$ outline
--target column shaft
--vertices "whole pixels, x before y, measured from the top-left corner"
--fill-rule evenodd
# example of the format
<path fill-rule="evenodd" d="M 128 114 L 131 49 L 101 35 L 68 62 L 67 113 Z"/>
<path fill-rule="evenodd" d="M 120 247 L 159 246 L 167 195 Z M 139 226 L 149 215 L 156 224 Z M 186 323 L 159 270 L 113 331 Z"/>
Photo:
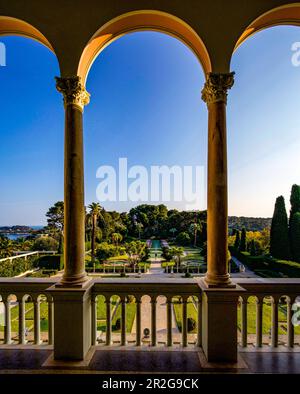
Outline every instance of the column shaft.
<path fill-rule="evenodd" d="M 34 302 L 34 340 L 35 344 L 39 345 L 41 340 L 40 329 L 40 302 L 41 301 L 37 300 L 35 301 Z"/>
<path fill-rule="evenodd" d="M 125 297 L 121 299 L 121 346 L 125 346 L 126 344 L 126 297 Z"/>
<path fill-rule="evenodd" d="M 276 300 L 272 300 L 272 314 L 271 337 L 271 344 L 274 348 L 278 346 L 278 301 Z"/>
<path fill-rule="evenodd" d="M 168 300 L 167 303 L 167 346 L 171 347 L 173 343 L 172 340 L 172 300 Z"/>
<path fill-rule="evenodd" d="M 10 304 L 10 300 L 7 300 L 5 303 L 5 334 L 4 343 L 6 344 L 10 344 L 11 342 L 11 321 Z"/>
<path fill-rule="evenodd" d="M 202 93 L 203 100 L 207 103 L 208 111 L 208 166 L 207 223 L 207 266 L 206 283 L 211 287 L 227 287 L 231 285 L 230 276 L 228 272 L 228 226 L 227 167 L 227 147 L 226 114 L 227 90 L 231 88 L 233 84 L 233 74 L 216 74 L 210 73 Z"/>
<path fill-rule="evenodd" d="M 152 299 L 154 300 L 151 300 L 151 346 L 156 346 L 156 300 Z"/>
<path fill-rule="evenodd" d="M 19 344 L 24 344 L 26 343 L 25 332 L 25 303 L 23 299 L 20 301 L 19 302 Z"/>
<path fill-rule="evenodd" d="M 187 337 L 187 300 L 183 300 L 182 307 L 182 345 L 183 347 L 187 347 L 188 342 Z"/>
<path fill-rule="evenodd" d="M 53 300 L 48 300 L 48 343 L 49 345 L 53 345 L 54 329 L 54 310 L 53 306 L 54 306 Z"/>
<path fill-rule="evenodd" d="M 141 346 L 141 300 L 137 299 L 136 302 L 136 346 Z"/>
<path fill-rule="evenodd" d="M 110 299 L 107 299 L 106 302 L 106 345 L 109 346 L 111 345 L 111 306 Z"/>
<path fill-rule="evenodd" d="M 83 106 L 89 102 L 89 96 L 82 85 L 79 77 L 73 77 L 69 78 L 57 78 L 57 89 L 64 95 L 65 113 L 65 144 L 64 185 L 64 274 L 61 283 L 64 286 L 78 286 L 83 284 L 87 280 L 84 263 L 85 258 L 85 219 L 84 196 L 84 172 L 83 149 L 83 128 L 82 124 Z"/>
<path fill-rule="evenodd" d="M 262 347 L 262 328 L 263 310 L 263 300 L 257 300 L 256 307 L 256 347 Z"/>
<path fill-rule="evenodd" d="M 92 344 L 93 346 L 97 344 L 97 300 L 98 299 L 94 298 L 92 300 L 92 337 Z"/>

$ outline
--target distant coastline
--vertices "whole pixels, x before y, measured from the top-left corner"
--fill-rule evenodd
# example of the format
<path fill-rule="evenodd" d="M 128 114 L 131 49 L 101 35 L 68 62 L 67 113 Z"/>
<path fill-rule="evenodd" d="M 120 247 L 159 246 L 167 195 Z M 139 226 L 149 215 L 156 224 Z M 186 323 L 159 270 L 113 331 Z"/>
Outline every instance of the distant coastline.
<path fill-rule="evenodd" d="M 38 225 L 32 226 L 19 225 L 16 225 L 12 226 L 0 226 L 0 235 L 4 236 L 11 240 L 16 240 L 19 238 L 25 238 L 34 234 L 40 230 L 41 230 L 46 226 L 36 226 Z"/>

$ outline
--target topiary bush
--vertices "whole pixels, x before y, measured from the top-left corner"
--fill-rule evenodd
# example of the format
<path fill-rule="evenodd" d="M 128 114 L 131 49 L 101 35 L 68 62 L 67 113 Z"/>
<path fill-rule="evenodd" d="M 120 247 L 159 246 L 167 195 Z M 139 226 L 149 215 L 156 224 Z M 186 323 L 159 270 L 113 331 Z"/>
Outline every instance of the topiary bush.
<path fill-rule="evenodd" d="M 192 317 L 188 317 L 187 322 L 187 328 L 188 332 L 191 332 L 195 330 L 196 328 L 196 324 L 197 326 L 195 319 L 191 318 Z"/>
<path fill-rule="evenodd" d="M 121 319 L 119 318 L 116 320 L 115 327 L 114 326 L 115 330 L 120 330 L 121 328 Z"/>

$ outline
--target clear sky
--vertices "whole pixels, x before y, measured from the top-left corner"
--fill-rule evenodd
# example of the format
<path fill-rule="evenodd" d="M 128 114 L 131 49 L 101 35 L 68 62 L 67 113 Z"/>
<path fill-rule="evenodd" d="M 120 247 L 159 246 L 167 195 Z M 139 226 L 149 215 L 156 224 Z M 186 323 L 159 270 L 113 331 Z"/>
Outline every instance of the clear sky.
<path fill-rule="evenodd" d="M 151 165 L 203 166 L 206 174 L 207 140 L 207 110 L 201 99 L 204 76 L 200 65 L 192 52 L 178 40 L 160 33 L 140 32 L 125 36 L 114 42 L 101 53 L 93 65 L 87 80 L 87 89 L 91 94 L 91 102 L 85 109 L 84 116 L 86 205 L 96 200 L 96 188 L 100 181 L 96 177 L 97 168 L 105 164 L 118 168 L 118 159 L 125 156 L 128 160 L 128 166 L 141 165 L 149 169 Z M 235 87 L 229 92 L 228 109 L 229 210 L 229 215 L 260 216 L 272 216 L 275 198 L 283 193 L 288 203 L 290 189 L 293 183 L 300 183 L 299 153 L 300 149 L 300 67 L 293 67 L 291 45 L 300 39 L 300 29 L 295 27 L 277 27 L 257 34 L 245 42 L 233 56 L 232 70 L 236 72 Z M 19 37 L 0 37 L 7 50 L 6 67 L 0 67 L 1 104 L 0 185 L 0 225 L 24 224 L 37 225 L 45 223 L 45 213 L 50 205 L 63 198 L 63 141 L 64 115 L 62 98 L 55 88 L 54 76 L 59 75 L 58 63 L 54 55 L 46 48 L 31 40 Z M 104 208 L 125 211 L 138 204 L 131 202 L 102 203 Z M 186 201 L 166 203 L 169 207 L 184 208 Z M 202 191 L 206 191 L 206 184 L 201 182 Z M 201 208 L 205 208 L 207 202 L 201 201 Z"/>

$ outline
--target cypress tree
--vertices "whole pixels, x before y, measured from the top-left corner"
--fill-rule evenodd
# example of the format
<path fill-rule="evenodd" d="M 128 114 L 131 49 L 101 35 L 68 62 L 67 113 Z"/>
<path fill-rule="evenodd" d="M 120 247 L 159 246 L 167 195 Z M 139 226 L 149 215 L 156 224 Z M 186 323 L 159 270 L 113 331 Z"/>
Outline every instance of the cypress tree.
<path fill-rule="evenodd" d="M 292 216 L 290 224 L 290 229 L 291 243 L 292 251 L 291 249 L 293 260 L 297 262 L 300 262 L 300 212 L 295 212 Z"/>
<path fill-rule="evenodd" d="M 290 199 L 291 208 L 290 215 L 290 220 L 291 220 L 294 213 L 299 212 L 300 212 L 300 185 L 298 185 L 294 184 L 292 187 Z"/>
<path fill-rule="evenodd" d="M 256 247 L 254 239 L 250 242 L 250 254 L 251 256 L 255 256 L 256 254 Z"/>
<path fill-rule="evenodd" d="M 247 247 L 246 236 L 246 230 L 243 226 L 241 233 L 240 247 L 240 251 L 246 251 Z"/>
<path fill-rule="evenodd" d="M 270 252 L 273 257 L 286 260 L 290 258 L 289 240 L 288 219 L 286 211 L 284 197 L 280 195 L 276 200 L 271 226 L 270 239 Z"/>
<path fill-rule="evenodd" d="M 240 244 L 240 233 L 237 229 L 236 233 L 235 238 L 234 248 L 237 250 L 239 250 Z"/>
<path fill-rule="evenodd" d="M 294 261 L 298 261 L 297 258 L 297 251 L 298 247 L 297 242 L 297 235 L 293 234 L 294 231 L 298 231 L 295 229 L 297 228 L 296 224 L 297 220 L 294 220 L 294 216 L 295 214 L 300 212 L 300 186 L 295 184 L 292 187 L 290 199 L 291 208 L 290 212 L 289 225 L 289 235 L 290 247 L 291 257 Z"/>

